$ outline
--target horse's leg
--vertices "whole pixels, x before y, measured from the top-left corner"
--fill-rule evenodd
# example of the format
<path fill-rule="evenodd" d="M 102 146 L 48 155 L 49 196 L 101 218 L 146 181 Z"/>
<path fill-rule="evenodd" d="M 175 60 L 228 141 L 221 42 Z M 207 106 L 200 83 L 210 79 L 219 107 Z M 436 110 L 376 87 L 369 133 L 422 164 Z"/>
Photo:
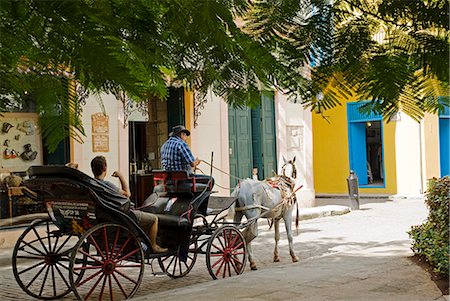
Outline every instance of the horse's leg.
<path fill-rule="evenodd" d="M 253 259 L 253 255 L 251 243 L 252 240 L 257 237 L 258 233 L 258 225 L 257 220 L 255 220 L 243 230 L 242 233 L 246 242 L 247 248 L 248 258 L 250 265 L 251 270 L 257 270 L 257 266 L 255 260 Z M 247 220 L 249 220 L 255 217 L 259 216 L 259 214 L 258 210 L 253 209 L 251 210 L 246 210 L 245 213 Z"/>
<path fill-rule="evenodd" d="M 273 219 L 274 228 L 275 234 L 275 240 L 274 255 L 274 259 L 273 257 L 274 262 L 279 262 L 280 260 L 278 250 L 278 243 L 280 238 L 279 227 L 279 223 L 280 219 Z"/>
<path fill-rule="evenodd" d="M 298 262 L 299 259 L 298 258 L 295 254 L 293 244 L 292 225 L 292 207 L 291 208 L 287 210 L 286 211 L 283 217 L 285 224 L 286 232 L 289 244 L 289 250 L 292 260 L 292 262 Z"/>

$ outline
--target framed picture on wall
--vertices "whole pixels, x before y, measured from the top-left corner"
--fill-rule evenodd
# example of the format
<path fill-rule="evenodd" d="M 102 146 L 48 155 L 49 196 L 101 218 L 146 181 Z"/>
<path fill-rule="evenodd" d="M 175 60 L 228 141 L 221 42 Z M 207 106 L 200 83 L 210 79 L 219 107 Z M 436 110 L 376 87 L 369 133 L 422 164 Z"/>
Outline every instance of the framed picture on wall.
<path fill-rule="evenodd" d="M 0 143 L 1 147 L 0 164 L 0 168 L 13 172 L 25 171 L 32 165 L 43 165 L 42 139 L 40 130 L 38 124 L 38 114 L 34 113 L 3 113 L 0 117 Z"/>

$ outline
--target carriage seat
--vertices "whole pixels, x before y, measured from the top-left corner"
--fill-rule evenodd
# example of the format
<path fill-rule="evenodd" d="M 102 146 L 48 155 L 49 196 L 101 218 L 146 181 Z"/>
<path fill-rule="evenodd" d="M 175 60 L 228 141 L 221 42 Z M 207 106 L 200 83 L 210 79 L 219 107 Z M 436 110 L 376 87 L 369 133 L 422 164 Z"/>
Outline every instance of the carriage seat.
<path fill-rule="evenodd" d="M 156 215 L 158 218 L 158 225 L 171 226 L 190 226 L 190 224 L 187 218 L 172 215 L 160 214 L 153 214 Z"/>
<path fill-rule="evenodd" d="M 152 171 L 154 182 L 154 192 L 184 193 L 193 192 L 191 193 L 201 192 L 210 187 L 206 184 L 197 182 L 197 178 L 189 176 L 188 171 L 174 171 L 156 170 Z"/>

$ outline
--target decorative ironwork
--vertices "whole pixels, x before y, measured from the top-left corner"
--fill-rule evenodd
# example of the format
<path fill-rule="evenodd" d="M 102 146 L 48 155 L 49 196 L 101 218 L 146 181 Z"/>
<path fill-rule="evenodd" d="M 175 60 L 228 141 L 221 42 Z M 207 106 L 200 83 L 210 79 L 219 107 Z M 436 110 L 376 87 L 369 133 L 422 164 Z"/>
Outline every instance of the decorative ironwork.
<path fill-rule="evenodd" d="M 198 119 L 201 115 L 201 110 L 203 110 L 205 105 L 207 101 L 206 93 L 201 93 L 197 90 L 194 90 L 193 92 L 194 114 L 194 128 L 198 126 Z"/>
<path fill-rule="evenodd" d="M 124 129 L 128 124 L 128 120 L 130 116 L 133 112 L 138 112 L 142 114 L 143 116 L 147 116 L 147 120 L 149 115 L 148 103 L 147 101 L 137 102 L 134 101 L 127 96 L 125 92 L 121 91 L 117 94 L 117 98 L 122 102 L 124 114 Z"/>
<path fill-rule="evenodd" d="M 85 106 L 87 102 L 86 101 L 89 96 L 89 91 L 86 89 L 80 84 L 76 84 L 75 91 L 78 98 L 78 102 L 77 102 L 75 111 L 76 111 L 77 116 L 81 116 L 83 111 L 83 106 Z"/>

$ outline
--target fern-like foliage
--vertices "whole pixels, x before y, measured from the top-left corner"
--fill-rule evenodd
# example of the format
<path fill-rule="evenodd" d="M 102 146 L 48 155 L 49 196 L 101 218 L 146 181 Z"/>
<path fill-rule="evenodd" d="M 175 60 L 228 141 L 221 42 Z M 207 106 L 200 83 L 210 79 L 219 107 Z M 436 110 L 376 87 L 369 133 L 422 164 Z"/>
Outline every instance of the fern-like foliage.
<path fill-rule="evenodd" d="M 0 110 L 11 108 L 12 99 L 23 103 L 32 98 L 41 117 L 41 125 L 46 144 L 51 151 L 65 135 L 71 135 L 76 139 L 82 139 L 84 132 L 78 116 L 79 98 L 70 88 L 75 85 L 81 85 L 92 93 L 124 93 L 135 101 L 167 97 L 169 85 L 184 86 L 189 89 L 196 89 L 203 96 L 211 89 L 234 106 L 255 106 L 260 102 L 259 90 L 277 88 L 289 93 L 291 99 L 320 112 L 340 104 L 340 100 L 356 93 L 374 101 L 370 108 L 378 110 L 387 118 L 400 109 L 418 120 L 425 111 L 435 111 L 438 106 L 437 96 L 448 95 L 448 48 L 449 36 L 448 1 L 444 0 L 231 0 L 48 0 L 1 0 L 0 5 Z"/>

